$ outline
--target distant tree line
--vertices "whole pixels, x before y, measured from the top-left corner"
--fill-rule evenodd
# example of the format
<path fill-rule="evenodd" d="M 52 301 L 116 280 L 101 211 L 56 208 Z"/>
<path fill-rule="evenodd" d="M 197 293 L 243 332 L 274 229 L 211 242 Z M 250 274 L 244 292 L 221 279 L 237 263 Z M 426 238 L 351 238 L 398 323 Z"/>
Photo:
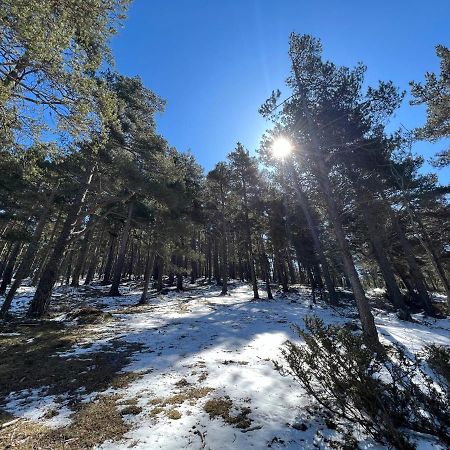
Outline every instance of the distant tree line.
<path fill-rule="evenodd" d="M 436 315 L 429 291 L 442 291 L 450 300 L 448 187 L 438 185 L 436 176 L 419 172 L 424 160 L 408 151 L 413 139 L 436 139 L 450 136 L 450 52 L 443 46 L 436 47 L 441 61 L 441 75 L 428 74 L 425 84 L 412 83 L 413 104 L 426 103 L 428 113 L 426 126 L 411 135 L 385 129 L 404 96 L 390 81 L 366 89 L 364 83 L 365 66 L 341 67 L 323 59 L 320 41 L 310 36 L 291 35 L 289 41 L 290 73 L 287 79 L 288 94 L 282 101 L 281 92 L 276 90 L 259 111 L 274 124 L 264 136 L 256 158 L 240 144 L 206 176 L 191 154 L 179 152 L 156 132 L 155 113 L 163 111 L 164 101 L 144 86 L 138 77 L 129 78 L 108 69 L 110 60 L 108 40 L 124 18 L 128 2 L 119 0 L 62 1 L 2 1 L 0 55 L 0 294 L 5 296 L 0 315 L 6 317 L 19 287 L 27 277 L 37 289 L 28 309 L 29 317 L 40 317 L 47 312 L 56 284 L 87 285 L 96 282 L 110 286 L 110 296 L 120 295 L 120 282 L 139 279 L 143 287 L 140 303 L 148 303 L 150 287 L 160 291 L 170 285 L 180 290 L 199 279 L 220 285 L 224 295 L 230 278 L 252 283 L 254 298 L 272 298 L 272 288 L 287 292 L 293 284 L 309 285 L 314 297 L 338 306 L 343 286 L 352 290 L 367 341 L 376 344 L 378 339 L 366 291 L 370 288 L 386 288 L 385 300 L 407 320 L 415 309 Z M 274 154 L 272 144 L 282 137 L 290 142 L 293 150 L 280 159 Z M 434 163 L 440 167 L 449 163 L 449 151 L 439 153 Z"/>

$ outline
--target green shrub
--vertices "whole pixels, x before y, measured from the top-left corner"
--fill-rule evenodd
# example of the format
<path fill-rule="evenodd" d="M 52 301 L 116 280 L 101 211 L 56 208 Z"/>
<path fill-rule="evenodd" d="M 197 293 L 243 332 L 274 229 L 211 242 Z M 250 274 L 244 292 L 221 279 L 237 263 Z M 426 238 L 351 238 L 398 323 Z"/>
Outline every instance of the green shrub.
<path fill-rule="evenodd" d="M 442 345 L 431 344 L 425 347 L 424 352 L 425 359 L 430 367 L 439 375 L 446 381 L 447 385 L 450 385 L 450 348 Z"/>
<path fill-rule="evenodd" d="M 450 435 L 448 425 L 450 418 L 446 392 L 447 386 L 439 385 L 436 380 L 426 374 L 423 361 L 415 357 L 409 358 L 399 346 L 390 346 L 381 354 L 376 354 L 366 347 L 362 336 L 354 333 L 346 327 L 326 326 L 320 318 L 310 317 L 305 319 L 305 330 L 294 327 L 300 337 L 304 339 L 306 345 L 297 345 L 289 341 L 285 343 L 282 353 L 288 365 L 287 369 L 276 363 L 276 367 L 283 375 L 292 374 L 316 401 L 333 415 L 334 419 L 352 426 L 360 426 L 369 435 L 379 442 L 403 450 L 415 449 L 401 429 L 408 429 L 437 436 L 443 443 L 450 444 Z"/>

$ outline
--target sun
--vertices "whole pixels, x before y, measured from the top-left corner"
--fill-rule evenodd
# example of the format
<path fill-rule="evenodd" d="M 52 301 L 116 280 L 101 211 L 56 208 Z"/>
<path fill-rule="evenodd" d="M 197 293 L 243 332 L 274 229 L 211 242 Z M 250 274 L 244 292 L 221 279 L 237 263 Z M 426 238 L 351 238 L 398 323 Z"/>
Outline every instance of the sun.
<path fill-rule="evenodd" d="M 278 159 L 283 159 L 290 153 L 292 149 L 292 145 L 290 141 L 284 137 L 279 137 L 275 139 L 274 140 L 271 148 L 273 156 Z"/>

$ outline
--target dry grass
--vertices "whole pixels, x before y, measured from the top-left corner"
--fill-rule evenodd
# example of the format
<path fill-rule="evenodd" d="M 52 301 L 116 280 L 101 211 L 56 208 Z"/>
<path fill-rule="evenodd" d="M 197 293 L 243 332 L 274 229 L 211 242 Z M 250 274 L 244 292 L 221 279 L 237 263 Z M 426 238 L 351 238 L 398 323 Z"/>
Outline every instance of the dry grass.
<path fill-rule="evenodd" d="M 183 388 L 189 386 L 190 384 L 184 377 L 174 384 L 178 388 Z"/>
<path fill-rule="evenodd" d="M 136 405 L 129 405 L 122 409 L 121 410 L 120 412 L 122 416 L 125 415 L 137 415 L 141 413 L 142 412 L 142 408 Z"/>
<path fill-rule="evenodd" d="M 181 413 L 175 408 L 188 401 L 190 405 L 195 405 L 198 400 L 206 396 L 215 389 L 208 387 L 201 387 L 199 388 L 189 388 L 166 398 L 156 398 L 151 400 L 149 403 L 155 407 L 150 411 L 149 416 L 154 418 L 163 412 L 170 419 L 176 420 L 181 418 Z M 185 382 L 175 384 L 178 384 L 185 386 Z M 185 380 L 183 379 L 179 381 Z"/>
<path fill-rule="evenodd" d="M 248 417 L 252 410 L 248 407 L 242 407 L 237 415 L 230 415 L 231 410 L 233 406 L 233 403 L 231 399 L 226 397 L 208 400 L 205 404 L 204 409 L 209 415 L 211 419 L 218 417 L 221 417 L 227 424 L 232 425 L 238 428 L 245 429 L 250 427 L 252 421 Z"/>
<path fill-rule="evenodd" d="M 107 440 L 118 440 L 129 430 L 129 426 L 124 423 L 121 415 L 116 406 L 118 395 L 100 396 L 98 400 L 94 402 L 80 405 L 78 411 L 73 415 L 72 422 L 69 426 L 53 429 L 28 421 L 21 421 L 17 425 L 6 428 L 0 431 L 0 447 L 6 449 L 34 450 L 39 449 L 65 450 L 70 449 L 90 449 Z"/>
<path fill-rule="evenodd" d="M 98 324 L 106 322 L 112 320 L 113 316 L 108 312 L 104 312 L 94 307 L 86 306 L 68 314 L 68 318 L 72 320 L 76 320 L 80 324 Z"/>
<path fill-rule="evenodd" d="M 49 386 L 47 395 L 59 395 L 67 393 L 78 396 L 75 391 L 84 386 L 84 395 L 93 392 L 103 391 L 109 387 L 120 388 L 142 375 L 133 373 L 117 373 L 129 362 L 129 355 L 143 347 L 139 345 L 132 345 L 116 340 L 110 341 L 109 345 L 97 352 L 92 352 L 76 357 L 62 357 L 57 354 L 69 351 L 74 345 L 85 341 L 91 332 L 88 328 L 84 327 L 69 328 L 57 322 L 48 321 L 32 325 L 15 324 L 13 330 L 9 324 L 9 331 L 17 332 L 21 335 L 0 336 L 0 403 L 10 392 Z"/>
<path fill-rule="evenodd" d="M 166 411 L 166 416 L 171 419 L 173 420 L 177 420 L 181 418 L 182 416 L 180 412 L 177 409 L 173 408 L 168 411 Z"/>
<path fill-rule="evenodd" d="M 209 387 L 203 387 L 199 388 L 191 388 L 181 392 L 173 395 L 164 399 L 154 399 L 151 404 L 159 405 L 163 407 L 171 405 L 180 405 L 186 401 L 195 402 L 209 394 L 214 389 Z"/>
<path fill-rule="evenodd" d="M 151 417 L 155 417 L 156 416 L 164 411 L 164 408 L 162 407 L 156 407 L 152 409 L 149 414 Z"/>
<path fill-rule="evenodd" d="M 46 387 L 42 395 L 54 395 L 72 409 L 71 424 L 62 428 L 53 429 L 31 421 L 21 420 L 0 430 L 0 448 L 11 449 L 62 449 L 90 449 L 107 440 L 118 440 L 128 431 L 129 426 L 123 422 L 122 415 L 142 412 L 134 400 L 127 400 L 127 406 L 121 410 L 117 404 L 120 395 L 100 395 L 92 403 L 81 403 L 82 399 L 94 392 L 102 392 L 109 388 L 121 389 L 143 375 L 143 373 L 120 373 L 121 369 L 128 364 L 130 356 L 135 352 L 142 349 L 141 345 L 128 344 L 119 340 L 113 340 L 97 351 L 75 356 L 59 356 L 89 339 L 94 341 L 97 336 L 92 329 L 85 326 L 68 327 L 59 322 L 51 321 L 27 323 L 11 323 L 4 326 L 0 331 L 7 334 L 0 337 L 0 404 L 10 392 Z M 83 317 L 90 323 L 98 320 L 103 321 L 103 314 L 83 312 Z M 0 409 L 0 424 L 11 421 L 14 417 Z M 48 420 L 58 414 L 57 410 L 48 410 L 43 418 Z"/>

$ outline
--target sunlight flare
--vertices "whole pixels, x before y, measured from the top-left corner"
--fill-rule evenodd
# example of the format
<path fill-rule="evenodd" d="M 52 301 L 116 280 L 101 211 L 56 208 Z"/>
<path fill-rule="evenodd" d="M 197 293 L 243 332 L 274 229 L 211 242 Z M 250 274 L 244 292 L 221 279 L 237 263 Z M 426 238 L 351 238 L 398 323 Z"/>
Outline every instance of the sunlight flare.
<path fill-rule="evenodd" d="M 273 141 L 271 149 L 272 151 L 273 156 L 278 159 L 284 159 L 292 150 L 292 144 L 287 138 L 283 137 L 278 137 Z"/>

